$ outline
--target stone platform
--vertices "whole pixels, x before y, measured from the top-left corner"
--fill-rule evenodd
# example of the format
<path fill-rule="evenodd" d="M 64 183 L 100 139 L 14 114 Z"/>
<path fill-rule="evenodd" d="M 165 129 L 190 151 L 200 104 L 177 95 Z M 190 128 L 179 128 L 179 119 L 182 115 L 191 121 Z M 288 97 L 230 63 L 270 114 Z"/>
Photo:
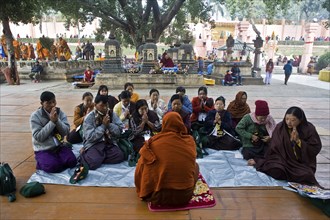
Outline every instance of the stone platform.
<path fill-rule="evenodd" d="M 106 85 L 112 89 L 121 89 L 125 83 L 130 82 L 134 84 L 135 89 L 147 89 L 156 88 L 160 89 L 171 88 L 175 88 L 179 86 L 183 86 L 188 88 L 191 87 L 199 87 L 204 85 L 203 77 L 196 74 L 183 75 L 175 74 L 177 75 L 155 74 L 131 74 L 127 73 L 107 74 L 103 73 L 96 76 L 94 88 L 98 88 L 101 85 Z"/>
<path fill-rule="evenodd" d="M 72 77 L 74 76 L 83 74 L 87 66 L 90 66 L 93 70 L 102 68 L 103 62 L 104 61 L 81 60 L 77 61 L 64 61 L 60 62 L 56 61 L 40 61 L 40 63 L 43 67 L 44 71 L 41 75 L 42 79 L 47 80 L 60 80 L 73 81 Z M 21 80 L 22 79 L 29 79 L 29 73 L 31 73 L 31 69 L 35 62 L 36 61 L 17 61 L 17 69 Z M 0 62 L 0 66 L 7 66 L 7 62 Z"/>

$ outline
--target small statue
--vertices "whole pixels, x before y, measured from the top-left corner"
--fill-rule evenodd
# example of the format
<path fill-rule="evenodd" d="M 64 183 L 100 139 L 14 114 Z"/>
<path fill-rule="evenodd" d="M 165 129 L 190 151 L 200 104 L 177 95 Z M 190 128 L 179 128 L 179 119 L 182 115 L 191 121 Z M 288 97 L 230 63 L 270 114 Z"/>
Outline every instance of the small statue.
<path fill-rule="evenodd" d="M 232 47 L 234 47 L 234 44 L 235 42 L 231 34 L 226 41 L 226 44 L 227 48 Z"/>

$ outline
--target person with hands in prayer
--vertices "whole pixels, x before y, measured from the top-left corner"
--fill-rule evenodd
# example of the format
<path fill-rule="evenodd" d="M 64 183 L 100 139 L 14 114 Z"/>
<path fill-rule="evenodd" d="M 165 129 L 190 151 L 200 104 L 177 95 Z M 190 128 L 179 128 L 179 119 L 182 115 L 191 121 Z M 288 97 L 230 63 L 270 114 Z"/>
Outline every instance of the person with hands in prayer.
<path fill-rule="evenodd" d="M 278 123 L 273 133 L 269 148 L 264 157 L 248 161 L 248 165 L 254 165 L 258 171 L 263 172 L 276 179 L 290 181 L 304 184 L 320 186 L 315 177 L 316 165 L 316 158 L 322 147 L 322 144 L 319 136 L 313 124 L 307 121 L 304 111 L 300 107 L 292 106 L 286 112 L 284 118 L 280 123 Z"/>
<path fill-rule="evenodd" d="M 103 95 L 97 95 L 94 101 L 95 109 L 89 114 L 85 117 L 83 129 L 84 135 L 83 147 L 80 152 L 80 163 L 88 166 L 89 170 L 94 170 L 98 168 L 103 164 L 115 164 L 124 161 L 124 154 L 120 149 L 114 137 L 121 135 L 123 125 L 119 118 L 112 110 L 108 108 L 108 97 Z"/>

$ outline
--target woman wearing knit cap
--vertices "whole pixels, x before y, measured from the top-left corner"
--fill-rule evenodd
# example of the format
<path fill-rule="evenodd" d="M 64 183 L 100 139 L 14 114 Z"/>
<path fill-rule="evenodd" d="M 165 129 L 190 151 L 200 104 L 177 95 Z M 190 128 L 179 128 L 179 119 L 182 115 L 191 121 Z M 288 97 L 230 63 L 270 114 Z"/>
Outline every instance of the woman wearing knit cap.
<path fill-rule="evenodd" d="M 311 123 L 307 121 L 305 114 L 301 108 L 297 107 L 290 107 L 285 114 L 283 121 L 278 123 L 273 133 L 273 138 L 270 144 L 270 146 L 264 158 L 257 158 L 248 161 L 248 165 L 254 165 L 257 170 L 265 173 L 276 179 L 291 181 L 303 184 L 308 184 L 319 185 L 315 177 L 316 165 L 316 158 L 322 147 L 322 144 L 319 136 L 315 128 Z"/>
<path fill-rule="evenodd" d="M 252 159 L 259 157 L 263 157 L 268 147 L 268 143 L 269 143 L 272 136 L 273 131 L 275 128 L 276 124 L 273 118 L 269 113 L 269 109 L 267 101 L 262 100 L 257 100 L 255 103 L 256 107 L 255 112 L 245 115 L 240 122 L 236 125 L 236 131 L 241 139 L 242 145 L 242 152 L 243 158 L 247 160 Z"/>
<path fill-rule="evenodd" d="M 233 124 L 234 129 L 236 126 L 240 121 L 243 117 L 245 115 L 251 113 L 249 105 L 246 103 L 247 99 L 247 93 L 243 91 L 239 91 L 236 96 L 234 101 L 230 102 L 230 103 L 227 108 L 227 111 L 231 114 L 233 123 Z"/>

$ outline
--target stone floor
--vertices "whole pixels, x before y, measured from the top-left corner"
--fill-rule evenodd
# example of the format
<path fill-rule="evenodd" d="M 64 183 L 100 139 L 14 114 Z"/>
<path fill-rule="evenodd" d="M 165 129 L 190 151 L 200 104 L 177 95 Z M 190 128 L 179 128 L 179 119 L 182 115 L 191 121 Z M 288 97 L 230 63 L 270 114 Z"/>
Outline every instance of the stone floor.
<path fill-rule="evenodd" d="M 82 187 L 51 185 L 46 185 L 46 194 L 37 198 L 27 199 L 17 193 L 17 201 L 9 204 L 5 197 L 0 197 L 0 219 L 154 219 L 294 219 L 328 219 L 322 212 L 310 204 L 308 200 L 279 187 L 249 187 L 227 188 L 211 188 L 217 200 L 217 204 L 214 208 L 175 212 L 153 213 L 148 211 L 146 204 L 137 199 L 134 188 L 122 188 Z M 35 170 L 35 162 L 31 142 L 31 134 L 29 126 L 30 113 L 40 106 L 39 97 L 42 91 L 48 90 L 53 91 L 56 95 L 58 106 L 67 114 L 71 125 L 73 117 L 73 108 L 80 103 L 82 94 L 91 89 L 76 89 L 69 83 L 58 81 L 43 82 L 35 84 L 24 80 L 20 86 L 0 85 L 0 161 L 8 162 L 13 169 L 16 176 L 18 189 L 24 184 Z M 233 99 L 238 91 L 243 90 L 248 93 L 248 103 L 253 111 L 255 107 L 254 100 L 263 99 L 268 101 L 271 113 L 277 122 L 283 119 L 286 109 L 294 105 L 302 107 L 305 111 L 308 120 L 315 125 L 321 137 L 323 147 L 319 155 L 316 176 L 321 185 L 330 190 L 330 96 L 330 83 L 318 81 L 316 76 L 310 76 L 292 75 L 287 86 L 283 85 L 283 75 L 274 75 L 271 85 L 252 86 L 254 85 L 226 87 L 218 86 L 209 87 L 209 96 L 215 98 L 221 95 L 227 99 L 227 104 Z M 161 97 L 167 101 L 175 90 L 160 90 Z M 149 89 L 138 89 L 141 98 L 148 98 Z M 197 89 L 190 88 L 186 90 L 190 98 L 197 95 Z M 118 95 L 121 90 L 111 90 L 111 95 Z M 96 94 L 97 90 L 92 90 L 92 94 Z"/>

